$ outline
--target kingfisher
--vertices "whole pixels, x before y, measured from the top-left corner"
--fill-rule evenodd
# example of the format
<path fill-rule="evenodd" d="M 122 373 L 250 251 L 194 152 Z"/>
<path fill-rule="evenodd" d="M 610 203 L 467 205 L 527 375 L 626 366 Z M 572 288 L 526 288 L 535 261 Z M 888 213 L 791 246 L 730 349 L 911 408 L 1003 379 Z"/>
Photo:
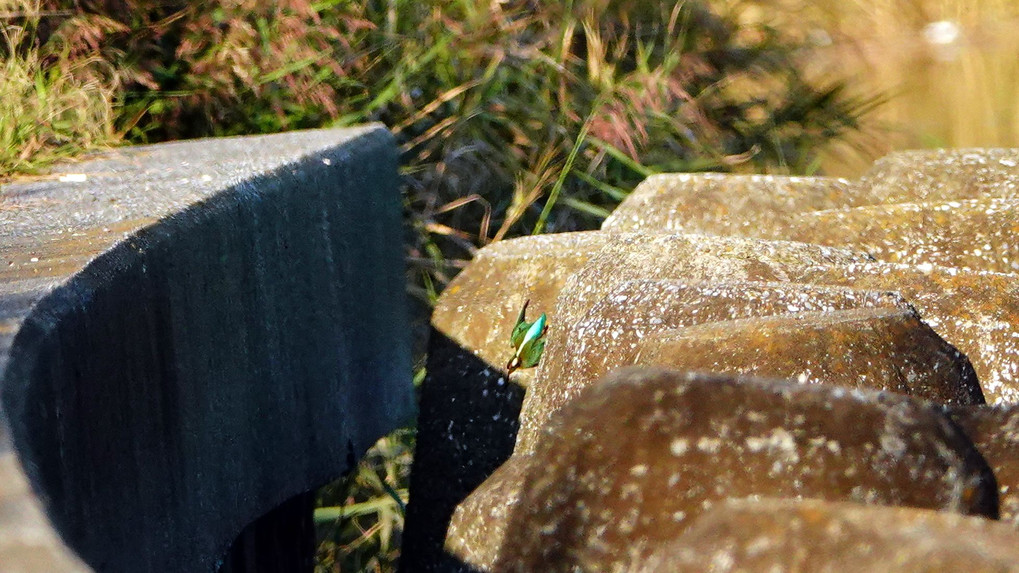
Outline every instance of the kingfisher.
<path fill-rule="evenodd" d="M 535 322 L 526 322 L 526 312 L 529 302 L 528 298 L 521 309 L 511 335 L 511 343 L 515 353 L 506 366 L 509 375 L 519 368 L 530 368 L 537 365 L 542 355 L 545 344 L 543 337 L 547 330 L 547 316 L 543 312 Z"/>

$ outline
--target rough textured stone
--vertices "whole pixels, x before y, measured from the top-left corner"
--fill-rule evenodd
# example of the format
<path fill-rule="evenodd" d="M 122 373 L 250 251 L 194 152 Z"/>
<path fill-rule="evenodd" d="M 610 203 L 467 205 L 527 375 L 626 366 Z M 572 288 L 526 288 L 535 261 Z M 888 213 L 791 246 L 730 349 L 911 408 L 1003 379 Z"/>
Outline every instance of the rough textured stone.
<path fill-rule="evenodd" d="M 837 265 L 807 269 L 800 278 L 806 283 L 837 285 L 870 290 L 893 290 L 902 294 L 918 311 L 922 319 L 948 342 L 966 355 L 975 369 L 987 403 L 1019 403 L 1019 338 L 1013 335 L 1019 328 L 1019 283 L 1014 275 L 971 271 L 927 265 L 912 266 L 888 263 L 867 263 L 863 264 Z"/>
<path fill-rule="evenodd" d="M 545 350 L 546 356 L 563 356 L 571 327 L 611 291 L 630 280 L 660 279 L 697 283 L 753 281 L 760 282 L 808 282 L 799 280 L 829 266 L 845 266 L 873 261 L 869 256 L 844 250 L 790 242 L 695 235 L 658 235 L 614 234 L 599 252 L 593 255 L 583 267 L 566 280 L 555 306 L 555 320 L 551 322 Z M 535 376 L 540 376 L 545 367 L 558 367 L 555 360 L 543 359 Z"/>
<path fill-rule="evenodd" d="M 532 456 L 516 453 L 504 463 L 457 507 L 450 521 L 445 547 L 448 552 L 466 564 L 484 571 L 492 570 L 505 541 L 505 535 L 511 511 L 517 507 L 531 467 Z"/>
<path fill-rule="evenodd" d="M 859 309 L 807 312 L 710 323 L 648 335 L 641 343 L 633 364 L 660 366 L 683 370 L 794 380 L 801 382 L 894 392 L 952 405 L 982 404 L 984 400 L 975 374 L 967 358 L 942 339 L 910 308 L 866 308 Z"/>
<path fill-rule="evenodd" d="M 642 338 L 655 333 L 703 323 L 777 314 L 866 307 L 909 308 L 901 298 L 893 293 L 858 291 L 844 288 L 820 287 L 790 283 L 716 282 L 689 285 L 672 281 L 639 280 L 622 283 L 596 304 L 571 327 L 561 328 L 549 334 L 549 341 L 534 384 L 526 396 L 521 414 L 521 426 L 517 441 L 517 451 L 529 453 L 534 451 L 543 426 L 551 415 L 587 387 L 615 368 L 634 364 Z"/>
<path fill-rule="evenodd" d="M 1019 268 L 1019 199 L 976 199 L 941 203 L 910 203 L 813 212 L 799 215 L 785 228 L 772 227 L 764 236 L 835 246 L 847 247 L 865 251 L 882 261 L 911 264 L 934 264 L 943 266 L 1000 272 L 1016 272 Z"/>
<path fill-rule="evenodd" d="M 602 230 L 617 232 L 633 232 L 649 230 L 666 233 L 692 233 L 712 235 L 761 236 L 772 228 L 787 228 L 791 218 L 800 212 L 840 208 L 850 203 L 867 203 L 853 200 L 854 187 L 847 180 L 821 177 L 797 177 L 766 175 L 737 175 L 717 173 L 697 174 L 665 174 L 651 176 L 639 185 L 613 212 L 603 223 Z"/>
<path fill-rule="evenodd" d="M 549 427 L 531 466 L 528 483 L 506 529 L 506 544 L 494 568 L 500 571 L 624 570 L 648 557 L 657 545 L 675 539 L 709 506 L 721 499 L 747 496 L 802 497 L 937 509 L 997 517 L 997 494 L 992 473 L 970 442 L 939 410 L 905 397 L 815 385 L 747 380 L 646 369 L 623 369 L 574 400 Z"/>
<path fill-rule="evenodd" d="M 566 356 L 576 349 L 566 350 L 569 328 L 612 289 L 632 278 L 670 278 L 693 282 L 726 281 L 748 277 L 766 280 L 791 280 L 799 282 L 848 286 L 859 289 L 900 291 L 920 311 L 921 317 L 951 344 L 969 356 L 980 379 L 987 402 L 1019 402 L 1019 347 L 1013 333 L 1019 326 L 1019 290 L 1012 275 L 972 272 L 929 265 L 914 266 L 872 263 L 845 263 L 853 254 L 837 251 L 843 256 L 822 256 L 803 245 L 739 240 L 734 243 L 741 248 L 788 246 L 793 254 L 787 257 L 772 256 L 767 253 L 755 259 L 743 251 L 736 251 L 743 259 L 715 255 L 732 245 L 727 239 L 705 238 L 699 249 L 690 245 L 700 239 L 690 236 L 640 236 L 628 235 L 611 242 L 580 271 L 567 281 L 557 309 L 557 320 L 548 336 L 546 356 Z M 548 358 L 538 367 L 539 374 L 547 368 L 564 368 L 558 359 Z"/>
<path fill-rule="evenodd" d="M 933 201 L 954 201 L 986 197 L 1019 198 L 1019 149 L 997 148 L 914 150 L 893 152 L 876 161 L 856 185 L 873 199 L 871 204 Z"/>
<path fill-rule="evenodd" d="M 635 570 L 648 573 L 673 573 L 777 571 L 801 571 L 917 573 L 939 571 L 958 571 L 994 573 L 1019 571 L 1019 534 L 1004 525 L 982 518 L 910 508 L 869 506 L 816 500 L 728 500 L 712 508 L 699 518 L 683 536 L 661 548 Z"/>
<path fill-rule="evenodd" d="M 625 364 L 661 363 L 688 369 L 724 371 L 896 390 L 950 405 L 958 423 L 990 443 L 988 454 L 1008 481 L 1009 423 L 999 409 L 980 409 L 966 422 L 960 416 L 966 402 L 1019 403 L 1019 284 L 1013 271 L 1011 230 L 1019 201 L 1019 150 L 962 150 L 896 153 L 882 160 L 860 181 L 792 177 L 685 174 L 654 176 L 645 181 L 602 226 L 609 236 L 600 247 L 584 253 L 585 264 L 556 279 L 558 288 L 545 354 L 529 385 L 514 455 L 458 507 L 450 526 L 445 555 L 458 569 L 610 569 L 630 563 L 626 552 L 672 539 L 653 526 L 642 527 L 623 506 L 575 485 L 587 474 L 641 484 L 635 498 L 661 490 L 640 480 L 654 472 L 653 464 L 615 462 L 610 456 L 668 460 L 659 431 L 663 417 L 639 395 L 620 397 L 600 410 L 585 410 L 591 437 L 552 435 L 557 427 L 542 425 L 551 410 L 568 417 L 605 373 Z M 910 505 L 928 504 L 935 489 L 918 468 L 895 470 L 872 454 L 885 447 L 897 451 L 905 439 L 955 442 L 980 485 L 958 499 L 981 497 L 985 513 L 994 514 L 997 490 L 978 454 L 938 407 L 884 395 L 881 400 L 902 400 L 925 413 L 904 416 L 924 429 L 901 430 L 899 441 L 886 439 L 879 424 L 858 413 L 837 428 L 850 433 L 873 430 L 870 452 L 861 445 L 853 463 L 841 448 L 837 461 L 900 478 L 894 496 L 915 496 Z M 538 550 L 556 546 L 549 538 L 575 539 L 574 556 L 595 552 L 616 531 L 618 562 L 570 561 L 569 549 L 555 555 L 564 561 L 520 560 L 522 539 Z M 464 339 L 464 355 L 488 344 L 504 353 L 505 339 L 521 300 L 501 308 L 502 295 L 462 308 L 495 309 L 493 322 L 483 316 L 478 332 L 496 333 L 490 342 Z M 810 496 L 810 491 L 840 492 L 833 499 L 862 499 L 860 491 L 881 489 L 849 483 L 792 477 L 768 495 Z M 764 461 L 741 455 L 704 471 L 737 468 L 767 481 L 769 444 L 789 443 L 757 433 L 748 435 Z M 747 412 L 743 399 L 718 406 L 705 397 L 686 411 L 739 417 Z M 756 415 L 783 417 L 782 427 L 798 445 L 796 407 L 754 408 Z M 490 411 L 469 408 L 455 435 L 468 435 Z M 568 503 L 543 508 L 534 491 L 544 488 L 571 498 Z M 713 303 L 660 291 L 669 284 L 688 293 L 717 291 Z M 859 397 L 874 394 L 845 390 L 860 410 L 889 408 Z M 477 391 L 491 390 L 490 379 L 462 370 Z M 518 513 L 528 507 L 549 519 L 520 525 Z M 927 442 L 923 464 L 951 450 Z M 768 282 L 775 299 L 761 304 L 756 283 Z M 716 423 L 700 437 L 731 443 Z M 1002 481 L 1001 495 L 1006 519 L 1013 486 Z M 610 509 L 608 520 L 590 527 L 585 518 Z M 468 467 L 479 458 L 464 455 L 457 463 Z M 802 465 L 831 469 L 824 461 Z M 538 455 L 559 448 L 560 457 Z M 640 531 L 621 534 L 627 523 Z M 847 246 L 824 250 L 817 243 Z M 760 461 L 758 473 L 744 469 Z M 949 482 L 961 471 L 948 469 Z M 469 328 L 471 318 L 455 317 Z M 665 514 L 650 518 L 668 524 Z"/>
<path fill-rule="evenodd" d="M 894 152 L 878 160 L 859 181 L 818 177 L 793 177 L 766 175 L 737 175 L 717 173 L 691 174 L 663 174 L 650 177 L 638 186 L 603 223 L 603 230 L 618 232 L 690 233 L 794 239 L 781 235 L 797 214 L 854 207 L 903 203 L 960 201 L 985 198 L 1019 199 L 1019 149 L 943 149 Z"/>
<path fill-rule="evenodd" d="M 718 173 L 655 175 L 642 182 L 603 223 L 602 230 L 618 232 L 691 233 L 794 239 L 782 234 L 800 213 L 899 203 L 949 202 L 991 198 L 1019 199 L 1019 149 L 943 149 L 894 152 L 876 161 L 871 169 L 858 181 L 820 177 L 794 177 L 767 175 L 738 175 Z"/>
<path fill-rule="evenodd" d="M 975 406 L 951 408 L 950 413 L 953 420 L 961 427 L 993 469 L 999 489 L 1000 518 L 1009 522 L 1015 527 L 1019 529 L 1019 409 L 1013 406 Z"/>
<path fill-rule="evenodd" d="M 869 262 L 872 258 L 864 254 L 841 249 L 784 241 L 769 241 L 730 237 L 712 237 L 700 235 L 659 235 L 619 234 L 612 236 L 602 249 L 566 281 L 556 305 L 556 323 L 570 326 L 613 289 L 628 280 L 643 279 L 666 279 L 688 282 L 725 282 L 748 281 L 771 282 L 805 282 L 798 279 L 811 268 Z"/>
<path fill-rule="evenodd" d="M 948 403 L 967 404 L 983 402 L 976 378 L 967 360 L 920 321 L 913 309 L 901 306 L 901 300 L 892 295 L 797 285 L 769 285 L 777 288 L 769 304 L 797 304 L 798 311 L 832 305 L 832 301 L 871 308 L 785 314 L 749 319 L 715 322 L 652 334 L 640 340 L 633 363 L 730 374 L 748 374 L 808 382 L 893 391 Z M 486 571 L 492 568 L 504 535 L 510 501 L 519 500 L 531 458 L 525 445 L 519 446 L 515 454 L 457 508 L 450 525 L 446 549 L 463 560 Z M 709 292 L 716 296 L 739 302 L 739 293 L 769 292 L 767 284 L 728 285 L 692 287 L 661 281 L 634 281 L 625 285 L 663 302 L 680 293 Z M 692 318 L 688 307 L 661 313 L 671 321 L 679 316 Z M 624 303 L 616 309 L 621 316 L 634 317 L 635 312 Z M 649 321 L 643 320 L 632 329 L 647 331 Z M 692 317 L 710 320 L 710 307 L 701 318 L 695 312 Z M 620 338 L 626 337 L 627 329 L 618 330 Z M 1002 491 L 1002 503 L 1009 499 L 1006 491 Z M 612 339 L 615 329 L 603 339 Z M 839 295 L 856 298 L 839 300 Z M 545 388 L 539 384 L 534 391 Z"/>
<path fill-rule="evenodd" d="M 67 168 L 85 175 L 85 182 L 61 182 L 56 178 L 4 186 L 0 200 L 0 423 L 13 448 L 0 451 L 0 467 L 20 467 L 57 534 L 93 568 L 105 571 L 213 570 L 244 527 L 275 507 L 343 474 L 367 447 L 413 414 L 401 249 L 395 147 L 387 131 L 376 127 L 196 141 L 123 149 Z M 21 532 L 43 527 L 35 513 L 0 514 L 0 532 L 12 527 Z M 12 482 L 0 481 L 0 493 L 7 503 L 21 503 L 28 492 L 7 494 Z M 13 567 L 4 542 L 0 563 Z M 36 570 L 64 570 L 55 563 Z"/>

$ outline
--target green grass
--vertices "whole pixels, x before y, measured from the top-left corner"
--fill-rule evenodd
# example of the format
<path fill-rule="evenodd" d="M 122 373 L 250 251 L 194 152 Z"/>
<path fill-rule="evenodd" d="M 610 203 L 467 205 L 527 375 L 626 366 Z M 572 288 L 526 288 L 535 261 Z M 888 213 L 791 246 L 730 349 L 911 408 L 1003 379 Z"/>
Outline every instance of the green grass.
<path fill-rule="evenodd" d="M 4 55 L 0 67 L 0 180 L 17 173 L 33 173 L 58 160 L 72 157 L 85 150 L 114 143 L 117 139 L 113 130 L 115 85 L 103 73 L 103 63 L 90 57 L 75 57 L 55 43 L 47 46 L 38 46 L 33 43 L 41 17 L 38 5 L 28 0 L 0 6 L 0 54 Z"/>
<path fill-rule="evenodd" d="M 398 561 L 403 519 L 408 498 L 407 488 L 414 442 L 413 430 L 406 429 L 395 432 L 379 441 L 363 458 L 356 471 L 346 478 L 320 490 L 315 517 L 319 538 L 316 573 L 346 571 L 394 571 Z"/>

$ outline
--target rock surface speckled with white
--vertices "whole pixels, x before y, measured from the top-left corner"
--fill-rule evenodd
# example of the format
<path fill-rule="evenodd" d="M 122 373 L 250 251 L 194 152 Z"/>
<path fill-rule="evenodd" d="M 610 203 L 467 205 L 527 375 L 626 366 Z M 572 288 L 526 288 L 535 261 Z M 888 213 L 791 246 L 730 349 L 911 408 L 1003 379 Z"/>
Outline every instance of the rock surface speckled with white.
<path fill-rule="evenodd" d="M 736 571 L 767 567 L 905 571 L 968 569 L 983 571 L 1016 571 L 1014 542 L 1019 514 L 1019 273 L 1019 149 L 960 149 L 893 153 L 880 160 L 859 180 L 761 175 L 667 174 L 648 177 L 606 221 L 601 232 L 516 240 L 488 247 L 439 300 L 433 322 L 440 349 L 430 360 L 424 394 L 454 390 L 439 417 L 423 410 L 416 472 L 470 477 L 476 485 L 445 496 L 440 529 L 449 523 L 447 536 L 432 533 L 429 553 L 414 548 L 404 556 L 407 571 L 554 571 L 559 570 Z M 525 299 L 551 319 L 544 356 L 537 368 L 503 377 L 513 319 Z M 483 392 L 515 387 L 507 411 L 520 411 L 520 421 L 501 430 L 498 456 L 478 437 L 492 431 Z M 411 489 L 411 507 L 424 512 L 442 480 Z M 428 469 L 429 443 L 454 453 L 459 465 Z M 408 518 L 407 537 L 420 536 Z M 511 456 L 505 440 L 517 437 Z M 630 365 L 659 369 L 615 370 Z"/>

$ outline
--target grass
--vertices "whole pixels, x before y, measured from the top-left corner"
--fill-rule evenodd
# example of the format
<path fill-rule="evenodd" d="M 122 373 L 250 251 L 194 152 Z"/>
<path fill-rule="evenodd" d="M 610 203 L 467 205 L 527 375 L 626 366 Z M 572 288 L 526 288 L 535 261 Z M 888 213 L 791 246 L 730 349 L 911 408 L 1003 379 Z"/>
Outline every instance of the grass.
<path fill-rule="evenodd" d="M 102 62 L 93 57 L 75 57 L 56 43 L 43 46 L 36 45 L 34 41 L 42 16 L 39 4 L 30 0 L 0 4 L 0 54 L 4 55 L 0 68 L 0 180 L 16 173 L 33 173 L 60 159 L 72 157 L 87 149 L 108 145 L 118 141 L 113 129 L 115 85 L 104 72 Z"/>
<path fill-rule="evenodd" d="M 315 520 L 319 534 L 319 546 L 316 563 L 316 573 L 343 571 L 367 571 L 378 572 L 395 570 L 400 554 L 400 537 L 408 495 L 407 488 L 414 442 L 412 430 L 402 429 L 380 440 L 360 462 L 358 470 L 346 478 L 320 490 Z"/>

